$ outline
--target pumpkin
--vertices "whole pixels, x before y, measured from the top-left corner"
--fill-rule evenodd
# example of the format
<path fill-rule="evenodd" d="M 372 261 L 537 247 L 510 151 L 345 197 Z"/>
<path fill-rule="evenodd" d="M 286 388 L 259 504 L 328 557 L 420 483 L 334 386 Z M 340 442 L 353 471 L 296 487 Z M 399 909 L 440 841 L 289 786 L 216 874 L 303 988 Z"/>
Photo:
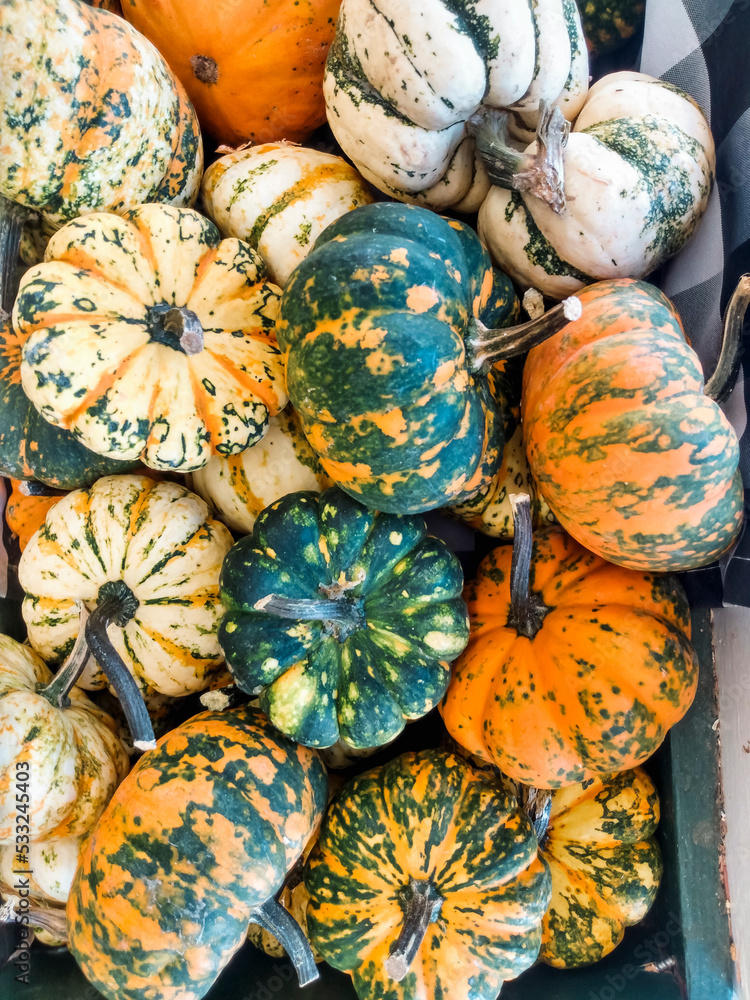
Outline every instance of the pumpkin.
<path fill-rule="evenodd" d="M 73 645 L 80 627 L 79 601 L 91 610 L 100 643 L 108 641 L 143 689 L 151 688 L 166 695 L 181 696 L 204 689 L 223 660 L 216 632 L 223 609 L 219 597 L 219 569 L 233 541 L 227 528 L 210 517 L 205 503 L 180 484 L 136 476 L 100 478 L 92 487 L 67 494 L 48 514 L 44 525 L 30 541 L 19 561 L 19 580 L 26 593 L 23 610 L 31 644 L 47 661 L 58 662 Z M 103 688 L 111 678 L 101 671 L 110 669 L 111 651 L 101 649 L 92 668 L 86 670 L 78 683 L 90 690 Z"/>
<path fill-rule="evenodd" d="M 305 982 L 318 977 L 313 959 L 298 927 L 272 898 L 303 849 L 325 808 L 327 781 L 324 768 L 313 752 L 281 737 L 258 711 L 244 707 L 223 712 L 198 714 L 162 738 L 155 749 L 143 755 L 115 795 L 85 849 L 68 900 L 69 947 L 89 982 L 111 1000 L 197 1000 L 206 993 L 221 970 L 244 942 L 250 920 L 261 921 L 283 939 Z"/>
<path fill-rule="evenodd" d="M 190 487 L 216 510 L 216 516 L 235 533 L 244 534 L 251 532 L 257 517 L 264 508 L 289 493 L 304 490 L 320 491 L 330 486 L 332 482 L 322 469 L 318 458 L 305 437 L 296 412 L 289 406 L 270 419 L 268 431 L 260 442 L 237 455 L 227 457 L 214 456 L 204 468 L 193 473 L 190 478 Z"/>
<path fill-rule="evenodd" d="M 203 205 L 207 215 L 215 222 L 222 234 L 247 241 L 265 260 L 271 280 L 283 287 L 293 269 L 308 253 L 325 227 L 348 211 L 373 201 L 369 188 L 353 168 L 342 158 L 314 149 L 283 143 L 269 143 L 238 150 L 219 158 L 207 169 L 202 182 Z"/>
<path fill-rule="evenodd" d="M 450 735 L 469 752 L 491 762 L 512 779 L 541 788 L 558 788 L 634 767 L 648 758 L 691 705 L 697 685 L 698 661 L 690 642 L 689 611 L 684 591 L 675 577 L 642 573 L 612 565 L 582 547 L 559 528 L 537 533 L 532 544 L 529 496 L 517 496 L 514 545 L 498 546 L 481 561 L 476 578 L 466 589 L 472 632 L 465 652 L 457 659 L 441 712 Z"/>
<path fill-rule="evenodd" d="M 117 734 L 115 722 L 74 685 L 86 654 L 85 645 L 79 644 L 55 677 L 34 651 L 0 634 L 0 728 L 4 753 L 0 770 L 0 844 L 11 844 L 19 854 L 27 855 L 26 845 L 38 841 L 77 837 L 91 829 L 129 768 L 128 756 Z"/>
<path fill-rule="evenodd" d="M 484 321 L 486 307 L 497 318 L 497 287 L 486 251 L 468 225 L 447 221 L 420 207 L 380 203 L 354 209 L 325 229 L 311 254 L 297 266 L 283 291 L 277 333 L 287 362 L 287 388 L 306 435 L 329 477 L 344 490 L 377 510 L 410 515 L 467 499 L 490 482 L 502 459 L 504 405 L 492 363 L 527 349 L 534 340 L 563 325 L 570 302 L 521 327 L 488 329 Z M 509 318 L 517 307 L 514 295 L 505 300 Z"/>
<path fill-rule="evenodd" d="M 641 28 L 645 14 L 645 0 L 579 0 L 580 11 L 586 43 L 591 55 L 601 55 L 615 50 L 620 47 Z"/>
<path fill-rule="evenodd" d="M 326 120 L 321 86 L 325 57 L 333 36 L 340 0 L 275 0 L 271 5 L 263 0 L 235 0 L 207 5 L 199 3 L 186 4 L 176 0 L 128 0 L 122 11 L 129 22 L 155 44 L 184 85 L 197 111 L 202 127 L 216 139 L 235 145 L 248 141 L 260 143 L 282 139 L 300 142 Z"/>
<path fill-rule="evenodd" d="M 541 183 L 532 182 L 525 191 L 501 187 L 544 152 L 535 142 L 525 154 L 514 152 L 502 142 L 502 122 L 494 139 L 491 119 L 484 121 L 486 154 L 492 162 L 493 149 L 499 158 L 488 168 L 496 183 L 479 210 L 479 232 L 498 266 L 523 287 L 533 286 L 551 298 L 562 298 L 597 280 L 624 277 L 642 278 L 680 250 L 692 234 L 706 208 L 715 173 L 715 147 L 706 118 L 694 100 L 672 84 L 640 73 L 624 72 L 603 77 L 593 86 L 562 151 L 551 192 L 547 172 L 541 168 Z M 558 150 L 561 134 L 543 140 Z"/>
<path fill-rule="evenodd" d="M 0 844 L 0 891 L 4 896 L 11 893 L 19 875 L 27 876 L 28 884 L 16 888 L 28 888 L 28 898 L 44 903 L 61 904 L 66 903 L 79 858 L 89 832 L 83 835 L 36 841 L 28 844 L 28 850 L 24 850 L 26 844 Z"/>
<path fill-rule="evenodd" d="M 357 749 L 383 746 L 402 730 L 407 719 L 422 717 L 438 703 L 449 681 L 449 663 L 464 647 L 469 633 L 465 606 L 460 596 L 463 580 L 460 564 L 443 542 L 429 536 L 423 519 L 373 512 L 335 488 L 320 494 L 305 492 L 291 494 L 268 507 L 257 519 L 252 534 L 240 540 L 227 555 L 221 571 L 221 596 L 227 609 L 218 638 L 237 685 L 249 694 L 260 693 L 260 707 L 278 729 L 304 745 L 330 747 L 340 739 Z"/>
<path fill-rule="evenodd" d="M 730 384 L 741 336 L 743 315 L 750 298 L 750 278 L 745 277 L 727 310 L 723 357 L 710 384 L 705 387 L 700 362 L 686 342 L 675 308 L 656 288 L 646 283 L 624 280 L 597 283 L 581 293 L 582 317 L 528 355 L 523 375 L 522 414 L 529 466 L 541 493 L 562 526 L 586 548 L 617 564 L 652 571 L 679 571 L 706 565 L 728 550 L 740 532 L 743 515 L 743 487 L 738 467 L 739 447 L 735 432 L 712 397 L 720 398 Z"/>
<path fill-rule="evenodd" d="M 122 19 L 74 0 L 8 0 L 3 6 L 3 28 L 0 37 L 0 60 L 4 70 L 0 84 L 0 104 L 5 109 L 0 124 L 0 196 L 35 212 L 56 228 L 82 214 L 98 210 L 119 211 L 144 202 L 159 201 L 182 205 L 192 204 L 197 196 L 203 164 L 202 144 L 197 119 L 185 92 L 155 48 Z M 13 230 L 13 241 L 4 247 L 3 270 L 15 262 L 21 223 L 25 215 L 6 203 L 0 204 L 1 225 Z"/>
<path fill-rule="evenodd" d="M 47 513 L 59 500 L 64 493 L 56 491 L 52 492 L 44 487 L 39 488 L 38 484 L 28 483 L 17 480 L 11 480 L 11 492 L 6 503 L 5 514 L 6 523 L 12 532 L 18 536 L 21 551 L 23 551 L 32 536 L 44 522 Z"/>
<path fill-rule="evenodd" d="M 328 121 L 338 143 L 363 176 L 382 192 L 401 200 L 414 200 L 436 209 L 476 212 L 491 185 L 466 123 L 480 108 L 504 108 L 519 113 L 525 126 L 536 127 L 541 103 L 558 103 L 571 121 L 584 102 L 588 84 L 588 60 L 576 0 L 536 0 L 532 3 L 476 3 L 435 0 L 417 5 L 384 0 L 344 0 L 326 66 L 324 89 Z"/>
<path fill-rule="evenodd" d="M 3 321 L 0 317 L 0 475 L 19 480 L 37 480 L 54 489 L 71 490 L 90 483 L 99 477 L 129 471 L 135 463 L 106 458 L 92 452 L 77 440 L 71 432 L 54 426 L 41 417 L 22 389 L 20 374 L 23 344 L 28 338 L 14 330 L 9 320 Z"/>
<path fill-rule="evenodd" d="M 358 997 L 386 1000 L 431 1000 L 435 997 L 469 997 L 473 1000 L 495 1000 L 503 981 L 517 976 L 535 961 L 541 940 L 541 920 L 550 898 L 550 878 L 546 864 L 538 858 L 534 829 L 513 796 L 492 779 L 455 756 L 436 749 L 402 755 L 349 781 L 327 811 L 317 843 L 307 861 L 304 878 L 310 897 L 307 911 L 308 929 L 314 945 L 329 964 L 351 973 Z"/>
<path fill-rule="evenodd" d="M 212 454 L 233 454 L 257 442 L 266 431 L 269 417 L 286 405 L 281 359 L 273 331 L 278 305 L 278 289 L 264 278 L 264 263 L 248 245 L 234 239 L 221 240 L 215 226 L 194 210 L 144 204 L 119 216 L 97 212 L 69 223 L 50 240 L 45 262 L 30 269 L 22 278 L 12 320 L 24 339 L 21 372 L 23 389 L 44 418 L 71 431 L 91 450 L 111 458 L 141 459 L 148 468 L 189 471 L 205 466 Z"/>
<path fill-rule="evenodd" d="M 558 968 L 572 968 L 593 963 L 608 955 L 622 940 L 625 928 L 641 921 L 654 901 L 662 875 L 661 853 L 655 835 L 660 815 L 658 794 L 650 777 L 638 768 L 610 776 L 605 775 L 552 792 L 549 811 L 537 826 L 540 837 L 540 854 L 550 868 L 552 882 L 552 899 L 543 921 L 540 961 Z"/>

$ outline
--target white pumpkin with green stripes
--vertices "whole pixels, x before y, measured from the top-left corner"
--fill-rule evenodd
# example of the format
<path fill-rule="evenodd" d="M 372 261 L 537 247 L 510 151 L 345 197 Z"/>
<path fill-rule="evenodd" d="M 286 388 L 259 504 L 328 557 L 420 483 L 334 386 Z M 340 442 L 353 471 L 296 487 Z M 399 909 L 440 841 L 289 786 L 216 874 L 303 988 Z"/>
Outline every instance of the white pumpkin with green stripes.
<path fill-rule="evenodd" d="M 279 414 L 270 418 L 268 432 L 258 444 L 235 456 L 216 456 L 202 469 L 192 474 L 188 481 L 191 488 L 215 509 L 217 517 L 233 531 L 239 534 L 246 534 L 252 531 L 257 516 L 265 508 L 288 493 L 304 490 L 321 491 L 331 486 L 332 482 L 322 469 L 317 456 L 305 438 L 298 416 L 290 405 Z"/>
<path fill-rule="evenodd" d="M 292 270 L 306 256 L 323 229 L 347 212 L 374 200 L 369 188 L 357 171 L 342 158 L 318 150 L 281 142 L 265 144 L 235 151 L 220 158 L 208 168 L 203 178 L 202 191 L 204 209 L 225 237 L 236 237 L 250 244 L 265 261 L 270 279 L 283 287 Z"/>
<path fill-rule="evenodd" d="M 465 123 L 479 108 L 505 109 L 514 116 L 510 128 L 522 136 L 537 125 L 541 102 L 559 106 L 567 118 L 573 119 L 584 102 L 588 84 L 588 57 L 576 0 L 422 0 L 419 4 L 393 0 L 344 0 L 327 62 L 324 87 L 328 121 L 339 144 L 365 178 L 382 191 L 402 201 L 417 202 L 439 210 L 477 211 L 491 185 Z"/>
<path fill-rule="evenodd" d="M 523 287 L 534 286 L 550 298 L 561 299 L 597 280 L 625 277 L 643 278 L 677 252 L 690 237 L 705 210 L 715 173 L 714 143 L 704 114 L 691 97 L 670 84 L 639 73 L 625 72 L 605 76 L 592 87 L 562 153 L 561 181 L 566 207 L 559 213 L 532 190 L 521 192 L 494 185 L 479 212 L 479 232 L 498 265 Z M 537 150 L 535 143 L 526 151 L 530 158 Z"/>

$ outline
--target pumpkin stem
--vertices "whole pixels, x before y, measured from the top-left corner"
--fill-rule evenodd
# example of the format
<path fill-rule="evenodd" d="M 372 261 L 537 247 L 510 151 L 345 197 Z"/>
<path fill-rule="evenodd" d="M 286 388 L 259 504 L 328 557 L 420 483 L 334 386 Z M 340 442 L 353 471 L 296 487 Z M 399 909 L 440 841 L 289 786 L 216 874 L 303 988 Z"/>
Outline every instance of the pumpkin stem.
<path fill-rule="evenodd" d="M 296 970 L 300 986 L 304 986 L 318 979 L 319 973 L 309 942 L 296 921 L 276 899 L 272 898 L 251 912 L 250 921 L 259 925 L 272 934 L 282 945 Z"/>
<path fill-rule="evenodd" d="M 409 883 L 398 891 L 399 900 L 404 910 L 404 919 L 401 931 L 384 964 L 386 974 L 396 982 L 401 982 L 407 974 L 423 941 L 429 925 L 437 919 L 444 901 L 442 897 L 431 881 L 411 879 Z"/>
<path fill-rule="evenodd" d="M 582 313 L 582 305 L 577 297 L 571 296 L 538 317 L 520 325 L 493 330 L 489 329 L 477 319 L 472 320 L 473 332 L 464 339 L 470 368 L 472 372 L 486 371 L 498 361 L 507 359 L 525 353 L 562 330 L 568 323 L 579 319 Z"/>
<path fill-rule="evenodd" d="M 18 492 L 25 496 L 32 497 L 61 497 L 67 495 L 67 491 L 62 490 L 51 487 L 41 482 L 35 481 L 27 481 L 23 480 L 18 483 Z"/>
<path fill-rule="evenodd" d="M 544 604 L 540 594 L 530 591 L 530 572 L 533 543 L 531 500 L 528 494 L 509 494 L 513 515 L 514 536 L 511 567 L 511 604 L 506 626 L 513 629 L 520 635 L 532 640 L 542 626 L 543 620 L 551 609 Z"/>
<path fill-rule="evenodd" d="M 740 278 L 737 286 L 728 304 L 724 318 L 722 343 L 719 357 L 713 374 L 704 386 L 704 394 L 718 403 L 724 402 L 732 391 L 739 371 L 745 314 L 750 303 L 750 274 L 745 274 Z"/>
<path fill-rule="evenodd" d="M 250 700 L 248 695 L 235 684 L 229 684 L 222 687 L 206 690 L 199 697 L 200 704 L 209 711 L 221 711 L 247 704 Z"/>
<path fill-rule="evenodd" d="M 317 620 L 324 621 L 329 631 L 342 642 L 354 631 L 364 625 L 365 621 L 364 613 L 359 603 L 342 596 L 335 600 L 294 599 L 271 593 L 254 604 L 255 610 L 284 618 L 300 620 Z"/>
<path fill-rule="evenodd" d="M 521 805 L 534 827 L 540 848 L 544 845 L 551 816 L 552 800 L 552 791 L 525 786 L 521 786 Z"/>
<path fill-rule="evenodd" d="M 7 315 L 12 312 L 18 281 L 17 265 L 21 235 L 24 222 L 31 213 L 28 209 L 0 195 L 0 307 Z"/>
<path fill-rule="evenodd" d="M 86 640 L 91 651 L 120 700 L 133 740 L 134 748 L 141 750 L 153 749 L 156 745 L 152 724 L 140 690 L 135 680 L 112 643 L 107 633 L 108 627 L 113 624 L 123 628 L 132 618 L 138 606 L 138 600 L 122 580 L 105 583 L 99 590 L 97 607 L 91 614 L 85 626 Z"/>
<path fill-rule="evenodd" d="M 508 114 L 491 107 L 482 107 L 466 121 L 466 130 L 475 140 L 476 146 L 492 183 L 502 187 L 528 192 L 546 203 L 557 214 L 561 214 L 566 206 L 564 186 L 563 150 L 568 140 L 570 125 L 558 107 L 540 101 L 536 148 L 533 152 L 516 150 L 507 141 Z"/>
<path fill-rule="evenodd" d="M 204 346 L 203 327 L 197 315 L 191 309 L 171 305 L 167 303 L 158 303 L 147 310 L 147 322 L 151 341 L 162 344 L 187 355 L 195 355 L 201 352 Z"/>
<path fill-rule="evenodd" d="M 86 623 L 89 616 L 88 609 L 79 601 L 80 616 L 79 629 L 73 649 L 65 662 L 60 668 L 53 679 L 49 684 L 38 689 L 38 693 L 45 697 L 54 706 L 61 709 L 69 708 L 70 703 L 68 694 L 80 676 L 90 656 L 90 652 L 86 638 L 85 631 Z"/>

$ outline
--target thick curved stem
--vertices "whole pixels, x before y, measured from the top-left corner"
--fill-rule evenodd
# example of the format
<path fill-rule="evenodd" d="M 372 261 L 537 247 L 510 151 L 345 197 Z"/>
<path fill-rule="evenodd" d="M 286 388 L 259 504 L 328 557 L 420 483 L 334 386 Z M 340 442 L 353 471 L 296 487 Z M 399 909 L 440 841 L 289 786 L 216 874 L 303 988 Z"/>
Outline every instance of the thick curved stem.
<path fill-rule="evenodd" d="M 473 372 L 489 369 L 495 363 L 527 352 L 561 331 L 567 324 L 581 318 L 582 306 L 578 297 L 572 296 L 536 318 L 518 326 L 490 330 L 477 320 L 473 321 L 474 330 L 465 340 L 469 366 Z"/>
<path fill-rule="evenodd" d="M 86 625 L 89 615 L 85 606 L 79 601 L 79 610 L 80 616 L 78 633 L 73 649 L 63 665 L 59 669 L 52 681 L 46 686 L 39 689 L 38 693 L 45 697 L 52 705 L 61 709 L 67 708 L 70 704 L 68 696 L 69 692 L 79 678 L 91 655 L 86 637 Z"/>
<path fill-rule="evenodd" d="M 309 943 L 298 924 L 276 899 L 271 898 L 259 907 L 253 910 L 250 915 L 251 922 L 258 924 L 273 935 L 281 944 L 295 967 L 300 986 L 304 986 L 319 978 L 319 972 Z"/>
<path fill-rule="evenodd" d="M 294 599 L 272 594 L 256 602 L 254 606 L 255 610 L 285 618 L 301 620 L 327 620 L 345 622 L 350 622 L 355 615 L 355 610 L 353 605 L 347 602 L 335 600 Z"/>
<path fill-rule="evenodd" d="M 21 235 L 24 222 L 31 213 L 26 208 L 0 196 L 0 310 L 9 315 L 12 311 L 17 289 L 17 274 L 18 258 Z"/>
<path fill-rule="evenodd" d="M 156 745 L 153 727 L 139 687 L 109 638 L 107 630 L 111 623 L 123 627 L 134 615 L 139 602 L 125 584 L 118 588 L 116 583 L 105 585 L 100 589 L 99 604 L 87 621 L 85 632 L 89 648 L 118 696 L 129 726 L 135 748 L 141 750 L 153 749 Z M 102 595 L 105 587 L 110 588 Z"/>
<path fill-rule="evenodd" d="M 536 149 L 533 153 L 518 151 L 507 143 L 508 114 L 493 108 L 483 107 L 467 120 L 466 131 L 473 137 L 492 184 L 529 193 L 545 202 L 556 214 L 561 214 L 566 206 L 564 182 L 563 151 L 568 139 L 570 125 L 558 107 L 542 102 L 539 108 Z"/>
<path fill-rule="evenodd" d="M 530 572 L 533 544 L 531 502 L 528 494 L 509 494 L 513 515 L 514 535 L 511 568 L 511 600 L 507 623 L 507 627 L 514 629 L 520 635 L 532 640 L 542 626 L 543 621 L 550 609 L 544 604 L 540 594 L 530 591 Z"/>
<path fill-rule="evenodd" d="M 437 919 L 443 904 L 443 898 L 431 881 L 412 878 L 407 886 L 401 888 L 398 894 L 405 913 L 401 931 L 384 964 L 386 974 L 396 982 L 401 982 L 407 974 L 423 941 L 429 925 Z"/>
<path fill-rule="evenodd" d="M 713 374 L 704 386 L 704 394 L 718 403 L 725 401 L 733 389 L 739 371 L 745 314 L 750 303 L 750 274 L 745 274 L 740 279 L 727 307 L 724 319 L 721 351 Z"/>

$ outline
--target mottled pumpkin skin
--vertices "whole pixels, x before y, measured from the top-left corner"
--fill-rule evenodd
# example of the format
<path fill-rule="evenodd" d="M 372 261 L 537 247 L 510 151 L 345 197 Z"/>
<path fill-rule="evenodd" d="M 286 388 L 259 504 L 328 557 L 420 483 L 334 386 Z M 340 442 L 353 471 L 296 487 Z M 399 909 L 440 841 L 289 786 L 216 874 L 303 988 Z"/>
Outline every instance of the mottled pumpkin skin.
<path fill-rule="evenodd" d="M 70 705 L 66 710 L 55 707 L 36 688 L 48 684 L 54 675 L 34 651 L 5 636 L 0 635 L 0 743 L 3 749 L 0 771 L 0 844 L 16 844 L 16 795 L 18 761 L 27 763 L 30 775 L 29 788 L 18 789 L 19 794 L 29 794 L 28 814 L 17 813 L 28 824 L 31 841 L 78 836 L 89 830 L 96 822 L 120 781 L 128 773 L 129 761 L 125 748 L 118 737 L 115 721 L 94 705 L 85 693 L 75 686 L 69 693 Z"/>
<path fill-rule="evenodd" d="M 326 803 L 326 772 L 314 753 L 280 736 L 259 711 L 244 707 L 223 712 L 198 714 L 160 740 L 155 749 L 143 755 L 112 800 L 86 848 L 68 900 L 69 947 L 89 982 L 111 1000 L 197 1000 L 207 992 L 216 977 L 245 939 L 252 911 L 276 893 L 319 821 Z"/>
<path fill-rule="evenodd" d="M 540 923 L 550 898 L 550 876 L 546 865 L 537 855 L 537 843 L 532 826 L 512 795 L 490 776 L 471 768 L 464 760 L 436 749 L 402 755 L 384 766 L 359 775 L 346 785 L 331 805 L 305 871 L 305 883 L 310 894 L 307 915 L 311 940 L 329 964 L 351 973 L 358 996 L 364 1000 L 433 1000 L 437 997 L 494 1000 L 504 980 L 516 977 L 536 960 L 541 938 Z M 399 934 L 404 916 L 399 894 L 411 879 L 431 880 L 443 899 L 438 920 L 430 925 L 407 976 L 398 984 L 385 974 L 383 964 Z"/>
<path fill-rule="evenodd" d="M 31 540 L 19 561 L 19 580 L 26 593 L 23 610 L 31 645 L 50 662 L 60 662 L 72 648 L 79 626 L 78 600 L 93 610 L 115 583 L 125 583 L 139 603 L 134 616 L 123 628 L 112 626 L 107 634 L 141 687 L 176 697 L 205 689 L 223 659 L 217 640 L 218 623 L 224 609 L 219 598 L 219 575 L 221 564 L 233 541 L 227 527 L 210 517 L 206 503 L 183 486 L 172 482 L 156 482 L 142 475 L 100 478 L 92 487 L 68 494 L 50 511 L 44 525 Z M 106 679 L 93 660 L 78 682 L 88 690 L 106 687 Z"/>
<path fill-rule="evenodd" d="M 11 492 L 8 498 L 5 509 L 5 518 L 9 528 L 18 538 L 21 551 L 23 551 L 34 533 L 42 526 L 48 512 L 60 499 L 60 495 L 46 496 L 29 496 L 20 491 L 21 482 L 17 480 L 11 480 Z"/>
<path fill-rule="evenodd" d="M 78 441 L 71 432 L 54 426 L 41 417 L 24 392 L 21 383 L 22 346 L 29 336 L 20 334 L 7 321 L 0 324 L 0 474 L 14 479 L 37 480 L 57 489 L 73 489 L 89 484 L 99 477 L 129 471 L 135 463 L 106 458 L 91 451 Z"/>
<path fill-rule="evenodd" d="M 140 456 L 145 465 L 160 470 L 192 471 L 205 465 L 213 454 L 233 454 L 259 441 L 267 429 L 268 419 L 287 403 L 281 359 L 274 332 L 279 288 L 265 279 L 262 259 L 247 245 L 235 239 L 222 240 L 214 225 L 194 210 L 146 204 L 118 216 L 101 212 L 74 220 L 52 237 L 44 261 L 23 276 L 13 313 L 13 325 L 25 336 L 21 374 L 23 389 L 46 420 L 73 431 L 87 447 L 110 458 L 135 459 Z M 163 311 L 175 306 L 194 312 L 203 330 L 203 347 L 191 355 L 161 326 Z"/>
<path fill-rule="evenodd" d="M 283 139 L 300 142 L 326 120 L 322 88 L 324 62 L 330 45 L 341 0 L 216 0 L 208 6 L 202 3 L 185 4 L 177 0 L 129 0 L 122 6 L 125 18 L 155 44 L 184 85 L 198 113 L 203 128 L 217 140 L 235 145 L 249 141 L 259 143 Z"/>
<path fill-rule="evenodd" d="M 19 868 L 28 870 L 28 886 L 30 898 L 40 902 L 61 905 L 66 903 L 82 850 L 89 832 L 82 835 L 35 841 L 28 845 L 28 851 L 22 849 L 19 856 L 19 845 L 12 843 L 0 845 L 0 894 L 13 893 L 13 884 L 18 881 Z"/>
<path fill-rule="evenodd" d="M 192 205 L 198 193 L 203 163 L 202 143 L 196 115 L 183 89 L 155 48 L 120 18 L 75 0 L 6 0 L 0 30 L 0 61 L 3 67 L 0 98 L 4 111 L 0 125 L 0 195 L 41 213 L 56 228 L 79 215 L 98 210 L 119 211 L 147 201 Z"/>
<path fill-rule="evenodd" d="M 658 794 L 650 777 L 640 768 L 554 791 L 549 824 L 541 843 L 540 853 L 549 866 L 552 878 L 552 899 L 544 921 L 540 960 L 557 968 L 572 968 L 593 963 L 608 955 L 622 940 L 625 928 L 642 920 L 656 897 L 662 873 L 662 860 L 655 834 L 660 815 Z"/>
<path fill-rule="evenodd" d="M 616 50 L 628 40 L 642 25 L 645 13 L 645 0 L 579 0 L 582 23 L 588 49 L 591 55 L 599 55 Z"/>
<path fill-rule="evenodd" d="M 516 781 L 542 788 L 557 788 L 633 767 L 647 759 L 663 740 L 669 728 L 682 718 L 695 697 L 699 663 L 690 643 L 690 620 L 686 597 L 676 578 L 632 571 L 611 564 L 582 548 L 560 529 L 551 528 L 535 536 L 529 585 L 549 610 L 534 638 L 527 638 L 508 626 L 512 545 L 498 546 L 481 562 L 476 578 L 465 590 L 473 630 L 467 648 L 454 664 L 453 677 L 441 709 L 451 736 L 469 752 L 491 762 Z"/>
<path fill-rule="evenodd" d="M 450 677 L 449 663 L 466 646 L 469 624 L 461 595 L 463 576 L 460 563 L 443 542 L 428 535 L 423 519 L 373 512 L 335 488 L 321 494 L 294 493 L 271 505 L 258 517 L 252 535 L 240 540 L 228 554 L 221 571 L 221 595 L 227 609 L 218 638 L 237 684 L 248 693 L 260 692 L 260 707 L 281 731 L 308 746 L 329 747 L 340 739 L 356 748 L 380 747 L 395 737 L 409 720 L 423 716 L 440 701 Z M 335 621 L 282 618 L 263 611 L 264 601 L 274 594 L 285 598 L 320 601 L 334 592 L 350 620 L 338 627 Z"/>
<path fill-rule="evenodd" d="M 417 513 L 466 499 L 488 484 L 502 460 L 502 402 L 494 397 L 495 375 L 470 373 L 463 339 L 493 300 L 493 273 L 487 252 L 462 223 L 450 223 L 422 208 L 380 202 L 348 213 L 324 231 L 311 254 L 294 270 L 282 294 L 278 337 L 287 359 L 287 387 L 307 437 L 327 473 L 342 488 L 374 509 L 403 514 Z"/>
<path fill-rule="evenodd" d="M 706 565 L 726 552 L 740 533 L 743 515 L 743 490 L 738 466 L 739 446 L 736 434 L 717 404 L 703 395 L 703 373 L 697 356 L 687 344 L 675 308 L 653 285 L 628 279 L 599 282 L 580 293 L 583 316 L 528 354 L 523 377 L 522 414 L 529 464 L 541 493 L 561 524 L 584 546 L 616 564 L 649 571 L 676 572 Z"/>

